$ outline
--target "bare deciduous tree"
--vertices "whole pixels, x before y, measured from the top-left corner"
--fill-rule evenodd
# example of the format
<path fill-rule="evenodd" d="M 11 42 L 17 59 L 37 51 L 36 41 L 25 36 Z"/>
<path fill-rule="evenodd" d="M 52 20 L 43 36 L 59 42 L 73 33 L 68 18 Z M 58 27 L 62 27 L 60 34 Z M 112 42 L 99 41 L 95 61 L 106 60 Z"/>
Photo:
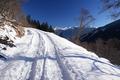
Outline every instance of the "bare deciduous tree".
<path fill-rule="evenodd" d="M 92 22 L 96 19 L 91 15 L 90 11 L 84 8 L 82 8 L 80 12 L 80 31 L 84 28 L 89 26 L 91 22 Z"/>
<path fill-rule="evenodd" d="M 80 12 L 80 17 L 79 18 L 80 24 L 78 33 L 75 37 L 75 43 L 80 44 L 80 40 L 79 40 L 81 35 L 83 31 L 86 27 L 90 27 L 90 25 L 95 19 L 91 14 L 89 10 L 84 8 L 82 8 Z"/>
<path fill-rule="evenodd" d="M 23 23 L 27 22 L 26 19 L 25 15 L 21 9 L 21 5 L 23 1 L 24 0 L 0 0 L 0 13 L 4 19 L 11 21 L 15 21 L 19 23 L 19 24 L 23 24 L 21 23 L 25 22 Z"/>
<path fill-rule="evenodd" d="M 1 19 L 4 21 L 11 22 L 16 31 L 18 36 L 20 36 L 24 34 L 23 31 L 22 25 L 23 27 L 26 21 L 27 24 L 27 22 L 25 16 L 22 10 L 21 9 L 21 5 L 23 0 L 0 0 L 0 14 L 3 18 Z"/>
<path fill-rule="evenodd" d="M 18 0 L 1 0 L 0 3 L 1 7 L 0 5 L 0 11 L 2 16 L 6 19 L 13 19 L 17 16 L 16 15 L 20 9 L 19 5 L 17 1 Z M 16 17 L 16 19 L 17 19 L 17 18 Z"/>
<path fill-rule="evenodd" d="M 117 19 L 120 15 L 120 0 L 100 0 L 102 4 L 102 11 L 100 12 L 108 11 L 109 12 L 112 19 Z"/>

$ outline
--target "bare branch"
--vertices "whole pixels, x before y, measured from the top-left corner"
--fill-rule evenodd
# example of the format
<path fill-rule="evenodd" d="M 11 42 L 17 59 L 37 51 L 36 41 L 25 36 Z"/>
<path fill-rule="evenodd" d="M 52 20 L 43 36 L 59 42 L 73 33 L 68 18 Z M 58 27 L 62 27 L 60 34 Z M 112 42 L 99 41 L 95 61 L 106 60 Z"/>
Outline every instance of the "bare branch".
<path fill-rule="evenodd" d="M 112 19 L 117 19 L 120 15 L 120 0 L 101 0 L 102 6 L 102 11 L 100 12 L 109 11 L 110 15 Z"/>

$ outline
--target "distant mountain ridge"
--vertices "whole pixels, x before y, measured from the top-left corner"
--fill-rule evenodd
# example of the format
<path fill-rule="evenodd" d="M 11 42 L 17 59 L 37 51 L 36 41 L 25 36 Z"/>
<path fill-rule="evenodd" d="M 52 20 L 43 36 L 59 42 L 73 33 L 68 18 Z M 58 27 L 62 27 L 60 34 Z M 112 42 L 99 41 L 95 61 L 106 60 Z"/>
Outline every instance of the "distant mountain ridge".
<path fill-rule="evenodd" d="M 65 29 L 61 28 L 60 30 L 60 28 L 55 30 L 55 33 L 58 35 L 71 41 L 73 39 L 77 36 L 75 35 L 78 35 L 80 29 L 78 28 L 80 27 L 69 27 Z M 89 33 L 91 31 L 95 29 L 96 28 L 84 28 L 81 34 L 80 35 L 80 36 L 84 34 Z"/>
<path fill-rule="evenodd" d="M 102 27 L 97 28 L 97 29 L 92 31 L 92 32 L 89 33 L 84 35 L 80 40 L 80 41 L 85 42 L 85 41 L 89 42 L 93 42 L 100 38 L 100 39 L 105 40 L 107 40 L 113 38 L 120 39 L 120 19 L 118 20 L 113 22 Z"/>

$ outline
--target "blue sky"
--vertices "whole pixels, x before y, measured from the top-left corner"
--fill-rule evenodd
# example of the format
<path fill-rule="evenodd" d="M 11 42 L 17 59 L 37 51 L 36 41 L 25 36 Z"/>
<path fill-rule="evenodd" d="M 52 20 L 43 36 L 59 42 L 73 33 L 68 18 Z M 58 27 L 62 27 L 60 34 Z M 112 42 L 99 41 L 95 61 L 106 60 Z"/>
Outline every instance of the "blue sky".
<path fill-rule="evenodd" d="M 111 22 L 110 18 L 109 18 L 107 13 L 105 13 L 99 14 L 99 13 L 101 6 L 100 1 L 98 0 L 30 0 L 23 5 L 23 9 L 25 12 L 26 13 L 30 15 L 35 19 L 40 20 L 40 22 L 46 22 L 46 21 L 50 24 L 54 26 L 62 27 L 79 26 L 79 22 L 78 18 L 80 15 L 80 10 L 81 8 L 85 8 L 89 10 L 90 10 L 91 13 L 96 19 L 93 25 L 93 26 L 97 27 L 102 26 L 110 22 Z"/>

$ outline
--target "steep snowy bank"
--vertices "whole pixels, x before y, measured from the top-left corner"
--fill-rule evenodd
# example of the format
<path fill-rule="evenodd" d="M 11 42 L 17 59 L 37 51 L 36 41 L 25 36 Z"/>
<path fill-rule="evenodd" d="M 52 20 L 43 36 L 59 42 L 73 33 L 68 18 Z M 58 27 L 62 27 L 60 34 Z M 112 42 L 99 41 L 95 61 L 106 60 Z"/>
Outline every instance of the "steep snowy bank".
<path fill-rule="evenodd" d="M 5 24 L 4 29 L 0 28 L 0 37 L 4 39 L 7 35 L 8 38 L 7 41 L 11 41 L 14 46 L 11 47 L 11 46 L 1 43 L 0 44 L 0 55 L 2 56 L 0 59 L 0 80 L 120 80 L 120 69 L 113 65 L 107 60 L 103 58 L 99 58 L 98 56 L 91 52 L 87 51 L 87 50 L 68 41 L 54 34 L 45 32 L 30 28 L 25 28 L 25 34 L 24 36 L 20 38 L 16 37 L 16 33 L 13 28 Z"/>

